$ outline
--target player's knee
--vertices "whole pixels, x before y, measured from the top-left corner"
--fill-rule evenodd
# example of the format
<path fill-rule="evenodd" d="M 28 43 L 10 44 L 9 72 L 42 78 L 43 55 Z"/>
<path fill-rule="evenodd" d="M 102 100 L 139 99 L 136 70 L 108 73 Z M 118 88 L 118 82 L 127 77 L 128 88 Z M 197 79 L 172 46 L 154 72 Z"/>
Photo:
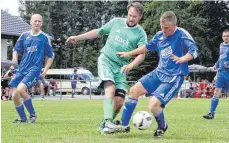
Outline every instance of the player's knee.
<path fill-rule="evenodd" d="M 126 91 L 122 89 L 116 89 L 115 93 L 115 97 L 117 97 L 116 100 L 120 101 L 118 102 L 124 101 L 126 93 Z M 119 98 L 118 99 L 118 97 L 119 97 Z"/>
<path fill-rule="evenodd" d="M 218 88 L 216 88 L 214 92 L 214 96 L 219 97 L 221 96 L 221 92 L 222 90 Z"/>
<path fill-rule="evenodd" d="M 150 111 L 154 114 L 157 114 L 159 112 L 165 107 L 164 104 L 161 103 L 156 97 L 152 97 L 152 98 L 149 103 L 149 106 L 148 107 Z"/>
<path fill-rule="evenodd" d="M 138 94 L 138 92 L 137 88 L 133 87 L 131 87 L 130 90 L 130 97 L 137 99 L 138 99 L 139 96 L 142 96 Z"/>

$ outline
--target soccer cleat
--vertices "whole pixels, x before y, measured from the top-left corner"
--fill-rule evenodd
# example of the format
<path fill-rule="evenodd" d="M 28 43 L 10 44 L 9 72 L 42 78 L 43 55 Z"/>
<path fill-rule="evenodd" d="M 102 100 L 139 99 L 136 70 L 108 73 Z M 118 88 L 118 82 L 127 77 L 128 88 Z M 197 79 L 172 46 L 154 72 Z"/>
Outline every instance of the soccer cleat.
<path fill-rule="evenodd" d="M 27 119 L 21 120 L 22 119 L 17 119 L 12 122 L 13 123 L 27 123 L 29 121 Z"/>
<path fill-rule="evenodd" d="M 102 134 L 103 132 L 103 130 L 105 126 L 105 120 L 102 120 L 99 126 L 98 131 L 99 132 Z"/>
<path fill-rule="evenodd" d="M 214 114 L 210 113 L 209 113 L 205 115 L 203 115 L 203 118 L 208 119 L 214 119 Z"/>
<path fill-rule="evenodd" d="M 164 136 L 164 134 L 168 128 L 168 125 L 166 123 L 166 127 L 163 129 L 159 129 L 155 130 L 155 132 L 153 136 L 154 137 L 160 138 Z"/>
<path fill-rule="evenodd" d="M 34 123 L 36 121 L 37 117 L 36 115 L 32 115 L 31 113 L 30 118 L 28 121 L 28 123 Z"/>
<path fill-rule="evenodd" d="M 130 131 L 130 126 L 129 125 L 127 126 L 121 126 L 120 124 L 120 129 L 116 132 L 123 133 L 129 133 Z"/>
<path fill-rule="evenodd" d="M 118 120 L 113 120 L 113 123 L 116 125 L 120 125 L 122 123 Z"/>
<path fill-rule="evenodd" d="M 115 124 L 113 120 L 106 120 L 105 122 L 105 126 L 103 130 L 104 135 L 105 134 L 108 134 L 122 132 L 124 130 L 123 126 L 117 125 Z"/>

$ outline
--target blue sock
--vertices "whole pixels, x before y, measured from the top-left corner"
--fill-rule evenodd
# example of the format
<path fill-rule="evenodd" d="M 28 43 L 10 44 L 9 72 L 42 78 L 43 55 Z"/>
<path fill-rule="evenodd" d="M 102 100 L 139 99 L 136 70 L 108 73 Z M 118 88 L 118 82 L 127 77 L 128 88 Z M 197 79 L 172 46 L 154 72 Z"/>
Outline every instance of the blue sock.
<path fill-rule="evenodd" d="M 211 101 L 211 106 L 210 111 L 212 114 L 216 114 L 215 113 L 219 100 L 219 98 L 215 96 L 214 95 Z"/>
<path fill-rule="evenodd" d="M 27 120 L 26 114 L 25 113 L 23 104 L 19 106 L 15 106 L 16 109 L 18 113 L 21 120 Z"/>
<path fill-rule="evenodd" d="M 165 129 L 166 125 L 166 122 L 165 122 L 163 110 L 162 109 L 161 113 L 156 116 L 155 117 L 156 120 L 158 125 L 158 129 Z"/>
<path fill-rule="evenodd" d="M 31 98 L 27 98 L 29 99 L 24 100 L 24 102 L 23 102 L 26 108 L 30 114 L 31 115 L 35 115 L 35 111 L 33 106 Z"/>
<path fill-rule="evenodd" d="M 122 125 L 125 126 L 129 125 L 130 120 L 134 110 L 137 104 L 138 100 L 136 99 L 131 98 L 129 97 L 127 102 L 125 102 L 125 104 L 123 108 L 122 119 L 121 117 L 122 123 Z"/>

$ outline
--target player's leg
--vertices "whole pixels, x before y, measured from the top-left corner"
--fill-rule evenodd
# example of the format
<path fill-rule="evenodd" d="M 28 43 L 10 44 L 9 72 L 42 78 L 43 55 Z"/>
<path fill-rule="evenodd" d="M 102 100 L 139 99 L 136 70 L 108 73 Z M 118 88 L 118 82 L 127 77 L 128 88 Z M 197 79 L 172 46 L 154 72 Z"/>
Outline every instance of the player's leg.
<path fill-rule="evenodd" d="M 37 77 L 36 73 L 30 72 L 23 78 L 23 79 L 19 85 L 18 84 L 17 90 L 21 95 L 24 100 L 24 102 L 23 102 L 30 115 L 29 123 L 30 121 L 30 123 L 34 123 L 35 122 L 37 117 L 36 114 L 32 101 L 32 100 L 26 91 L 26 89 L 31 87 L 31 85 L 35 79 L 35 77 Z"/>
<path fill-rule="evenodd" d="M 158 87 L 152 94 L 153 95 L 155 95 L 150 99 L 149 106 L 150 111 L 152 112 L 155 118 L 158 125 L 158 126 L 154 134 L 154 137 L 162 137 L 167 129 L 168 127 L 168 126 L 165 120 L 164 113 L 164 109 L 166 104 L 175 96 L 176 96 L 183 82 L 184 78 L 180 76 L 179 76 L 172 78 L 170 81 L 166 82 L 162 82 Z"/>
<path fill-rule="evenodd" d="M 120 111 L 120 110 L 122 107 L 125 100 L 126 91 L 122 89 L 116 89 L 115 93 L 114 102 L 113 100 L 114 112 L 113 119 L 115 119 L 117 115 Z"/>
<path fill-rule="evenodd" d="M 22 73 L 16 72 L 15 76 L 12 79 L 9 83 L 9 84 L 12 88 L 12 95 L 15 107 L 20 119 L 17 119 L 12 122 L 15 123 L 23 123 L 27 122 L 27 119 L 26 114 L 24 110 L 24 106 L 21 99 L 20 94 L 17 90 L 17 88 L 22 79 L 23 79 L 24 75 L 20 74 Z"/>
<path fill-rule="evenodd" d="M 134 86 L 130 88 L 128 100 L 125 102 L 122 114 L 121 122 L 122 121 L 121 125 L 124 127 L 122 131 L 121 129 L 121 132 L 128 132 L 129 130 L 129 123 L 132 115 L 135 109 L 138 102 L 138 97 L 143 95 L 147 93 L 150 93 L 155 90 L 158 85 L 157 84 L 155 77 L 154 72 L 152 72 L 142 77 Z"/>
<path fill-rule="evenodd" d="M 114 75 L 113 74 L 111 65 L 110 65 L 108 60 L 103 56 L 105 55 L 100 55 L 99 59 L 98 60 L 98 74 L 102 81 L 100 87 L 104 88 L 105 96 L 105 98 L 103 102 L 104 118 L 102 122 L 100 123 L 99 130 L 103 134 L 105 129 L 105 132 L 111 132 L 113 131 L 109 130 L 109 126 L 112 126 L 111 121 L 112 123 L 114 112 L 113 104 L 113 100 L 115 93 Z"/>
<path fill-rule="evenodd" d="M 71 81 L 72 93 L 72 98 L 74 98 L 76 87 L 76 81 Z"/>
<path fill-rule="evenodd" d="M 134 86 L 130 88 L 129 94 L 130 94 L 127 101 L 125 102 L 122 114 L 121 123 L 122 126 L 128 126 L 132 115 L 135 109 L 138 102 L 138 97 L 139 97 L 147 93 L 147 91 L 144 87 L 141 82 L 137 82 Z"/>
<path fill-rule="evenodd" d="M 218 72 L 217 75 L 217 77 L 215 87 L 216 87 L 214 93 L 214 94 L 211 100 L 210 111 L 208 114 L 204 115 L 203 114 L 203 118 L 208 119 L 214 119 L 214 114 L 215 116 L 216 109 L 218 105 L 220 96 L 222 95 L 222 89 L 224 85 L 225 81 L 225 79 L 223 78 L 225 78 L 222 72 Z"/>
<path fill-rule="evenodd" d="M 115 118 L 120 111 L 120 110 L 122 107 L 125 100 L 125 96 L 128 90 L 128 86 L 129 88 L 126 78 L 126 74 L 119 72 L 121 71 L 121 67 L 117 65 L 113 64 L 115 65 L 111 66 L 115 68 L 114 81 L 115 79 L 115 85 L 116 91 L 115 89 L 115 94 L 113 102 L 114 106 L 114 114 L 113 119 L 115 119 Z"/>
<path fill-rule="evenodd" d="M 46 97 L 45 96 L 44 89 L 44 85 L 42 80 L 44 79 L 41 80 L 38 80 L 40 86 L 39 87 L 40 93 L 42 98 Z"/>

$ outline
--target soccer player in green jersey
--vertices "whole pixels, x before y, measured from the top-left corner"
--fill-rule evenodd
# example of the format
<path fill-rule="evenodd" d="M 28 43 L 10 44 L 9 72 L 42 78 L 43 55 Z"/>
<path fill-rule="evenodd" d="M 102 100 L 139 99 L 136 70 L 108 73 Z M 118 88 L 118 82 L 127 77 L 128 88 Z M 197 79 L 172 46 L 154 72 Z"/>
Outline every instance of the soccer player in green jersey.
<path fill-rule="evenodd" d="M 127 87 L 126 74 L 134 67 L 141 63 L 145 59 L 145 54 L 141 54 L 136 57 L 130 63 L 130 58 L 123 58 L 116 54 L 116 53 L 121 51 L 125 52 L 130 51 L 141 46 L 146 44 L 147 40 L 147 36 L 145 32 L 142 27 L 138 23 L 143 15 L 143 5 L 138 2 L 134 2 L 127 6 L 128 14 L 127 18 L 115 18 L 110 21 L 99 29 L 95 29 L 83 34 L 69 37 L 66 42 L 69 43 L 76 44 L 79 40 L 93 39 L 103 35 L 109 35 L 105 45 L 100 52 L 101 53 L 98 59 L 98 72 L 99 76 L 102 80 L 102 85 L 104 88 L 106 99 L 105 97 L 103 106 L 104 112 L 104 118 L 100 125 L 99 130 L 102 133 L 111 133 L 115 132 L 113 126 L 116 124 L 113 124 L 114 119 L 120 110 L 123 104 L 125 99 L 125 95 L 127 91 Z"/>

